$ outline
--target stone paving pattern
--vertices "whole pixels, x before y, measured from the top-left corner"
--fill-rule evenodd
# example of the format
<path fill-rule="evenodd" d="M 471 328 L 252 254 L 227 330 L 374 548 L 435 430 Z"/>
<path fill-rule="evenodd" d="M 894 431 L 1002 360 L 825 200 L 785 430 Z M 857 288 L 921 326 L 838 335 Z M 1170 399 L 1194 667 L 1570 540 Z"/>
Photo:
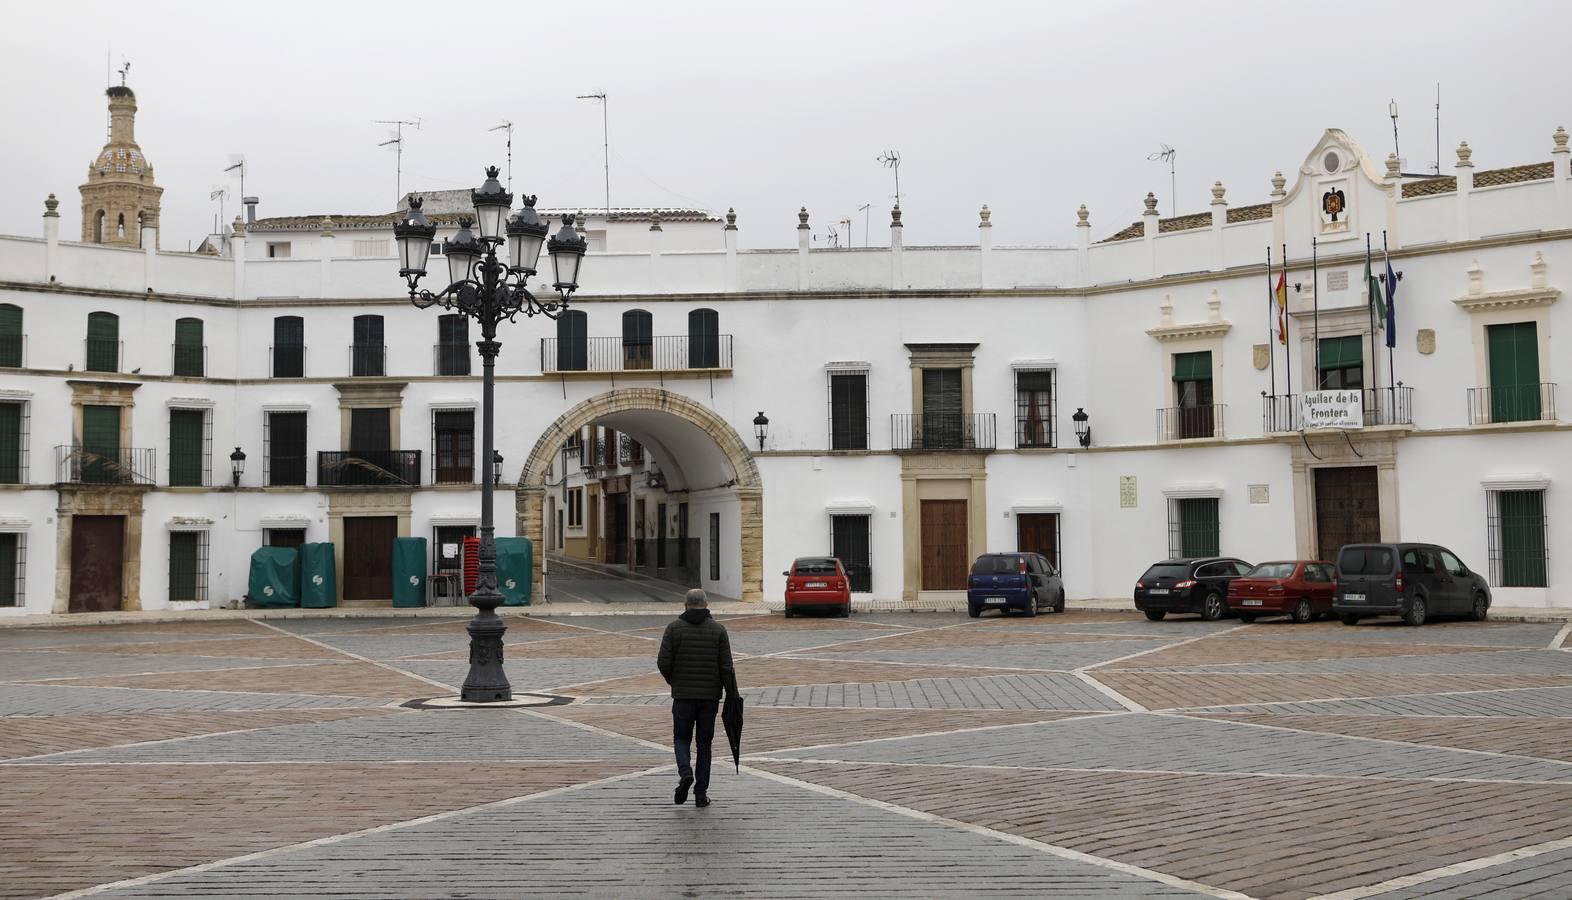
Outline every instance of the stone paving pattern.
<path fill-rule="evenodd" d="M 671 805 L 670 703 L 652 662 L 667 617 L 617 615 L 508 620 L 508 670 L 517 690 L 551 691 L 572 703 L 524 710 L 411 710 L 402 701 L 446 695 L 468 671 L 464 623 L 375 618 L 194 621 L 143 625 L 0 629 L 0 897 L 34 897 L 113 884 L 106 896 L 480 897 L 573 896 L 1271 897 L 1297 899 L 1411 879 L 1379 897 L 1572 897 L 1572 651 L 1552 647 L 1558 625 L 1439 622 L 1417 629 L 1387 623 L 1147 621 L 1132 614 L 1074 609 L 1037 618 L 884 612 L 845 619 L 727 616 L 749 712 L 741 773 L 718 763 L 711 809 Z M 1478 859 L 1487 862 L 1455 876 L 1437 870 Z M 1547 850 L 1522 860 L 1508 854 L 1532 846 Z"/>

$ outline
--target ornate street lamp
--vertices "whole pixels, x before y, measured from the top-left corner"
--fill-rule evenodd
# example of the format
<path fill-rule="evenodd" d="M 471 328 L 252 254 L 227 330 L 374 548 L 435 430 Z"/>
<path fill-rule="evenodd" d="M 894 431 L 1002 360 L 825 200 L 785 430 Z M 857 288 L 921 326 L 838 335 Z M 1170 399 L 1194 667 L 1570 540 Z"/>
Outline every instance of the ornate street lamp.
<path fill-rule="evenodd" d="M 768 431 L 769 420 L 761 410 L 753 420 L 754 428 L 760 451 L 763 451 Z"/>
<path fill-rule="evenodd" d="M 504 457 L 499 451 L 494 451 L 492 459 L 493 465 L 493 485 L 499 485 L 502 478 Z"/>
<path fill-rule="evenodd" d="M 240 447 L 236 447 L 234 452 L 230 456 L 232 467 L 233 482 L 234 486 L 238 487 L 245 468 L 246 454 L 242 451 Z"/>
<path fill-rule="evenodd" d="M 1089 447 L 1091 442 L 1091 433 L 1089 425 L 1089 415 L 1084 412 L 1084 408 L 1077 408 L 1077 412 L 1071 416 L 1080 445 L 1084 448 Z"/>
<path fill-rule="evenodd" d="M 547 243 L 556 277 L 557 298 L 537 299 L 525 286 L 533 274 L 547 227 L 534 211 L 535 196 L 524 197 L 524 209 L 508 220 L 513 197 L 498 181 L 499 168 L 487 167 L 485 183 L 471 193 L 476 216 L 461 219 L 458 233 L 444 244 L 450 284 L 436 293 L 416 287 L 423 276 L 435 230 L 421 210 L 422 198 L 412 198 L 407 216 L 393 227 L 402 262 L 399 274 L 406 279 L 412 304 L 421 309 L 437 306 L 477 320 L 483 338 L 476 343 L 483 361 L 483 433 L 480 459 L 493 462 L 493 479 L 482 479 L 482 502 L 477 582 L 469 601 L 478 611 L 467 627 L 471 639 L 469 671 L 460 698 L 471 703 L 511 700 L 511 688 L 503 669 L 502 639 L 507 627 L 494 610 L 504 601 L 497 587 L 493 507 L 493 483 L 499 479 L 501 459 L 494 446 L 494 368 L 501 344 L 495 339 L 497 326 L 521 313 L 530 318 L 538 314 L 554 319 L 567 309 L 587 243 L 573 228 L 573 215 L 563 215 L 563 230 Z M 505 263 L 496 252 L 504 242 L 509 244 Z"/>

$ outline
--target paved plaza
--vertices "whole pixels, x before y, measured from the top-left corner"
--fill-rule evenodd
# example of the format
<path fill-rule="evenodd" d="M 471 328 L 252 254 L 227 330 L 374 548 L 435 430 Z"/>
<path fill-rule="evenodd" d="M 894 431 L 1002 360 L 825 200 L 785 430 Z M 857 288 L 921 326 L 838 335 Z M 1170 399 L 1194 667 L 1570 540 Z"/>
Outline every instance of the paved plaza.
<path fill-rule="evenodd" d="M 1572 654 L 1563 624 L 1437 623 L 1416 629 L 1394 624 L 1149 622 L 1135 614 L 1074 609 L 1056 616 L 969 619 L 962 613 L 872 613 L 839 620 L 726 615 L 748 708 L 742 773 L 717 767 L 710 809 L 671 805 L 670 712 L 654 659 L 665 615 L 509 618 L 507 671 L 516 689 L 572 698 L 564 705 L 512 710 L 414 710 L 404 702 L 453 694 L 468 669 L 462 620 L 373 618 L 240 619 L 0 630 L 0 898 L 99 893 L 123 897 L 891 896 L 895 897 L 1572 897 Z"/>

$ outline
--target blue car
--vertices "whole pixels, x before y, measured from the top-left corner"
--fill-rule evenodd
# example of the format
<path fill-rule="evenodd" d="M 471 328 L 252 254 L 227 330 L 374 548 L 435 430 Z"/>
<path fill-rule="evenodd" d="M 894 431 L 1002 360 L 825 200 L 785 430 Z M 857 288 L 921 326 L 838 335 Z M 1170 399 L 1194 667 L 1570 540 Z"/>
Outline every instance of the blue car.
<path fill-rule="evenodd" d="M 976 619 L 984 609 L 997 609 L 1002 613 L 1012 610 L 1022 611 L 1029 616 L 1036 616 L 1042 608 L 1061 613 L 1065 607 L 1065 596 L 1061 578 L 1050 562 L 1040 554 L 1030 552 L 986 553 L 975 561 L 968 580 L 967 598 L 969 615 Z"/>

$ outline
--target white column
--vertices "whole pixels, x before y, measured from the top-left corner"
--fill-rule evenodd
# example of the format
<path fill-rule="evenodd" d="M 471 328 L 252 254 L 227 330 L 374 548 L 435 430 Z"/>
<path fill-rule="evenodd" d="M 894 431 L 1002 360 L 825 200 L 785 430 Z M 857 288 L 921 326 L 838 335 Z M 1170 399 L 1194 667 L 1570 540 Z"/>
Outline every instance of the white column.
<path fill-rule="evenodd" d="M 905 286 L 902 264 L 903 240 L 902 233 L 901 210 L 897 204 L 892 210 L 890 249 L 891 255 L 891 289 L 898 290 Z"/>
<path fill-rule="evenodd" d="M 158 244 L 158 228 L 156 224 L 152 225 L 143 224 L 139 230 L 140 234 L 141 249 L 144 255 L 144 271 L 143 286 L 144 290 L 151 291 L 154 287 L 157 248 Z"/>
<path fill-rule="evenodd" d="M 244 270 L 246 258 L 246 250 L 245 225 L 241 216 L 237 215 L 234 221 L 230 244 L 230 248 L 233 271 L 233 299 L 246 299 L 245 289 Z"/>
<path fill-rule="evenodd" d="M 1285 189 L 1286 181 L 1281 171 L 1276 171 L 1271 180 L 1273 188 L 1270 194 L 1272 206 L 1272 242 L 1274 247 L 1282 247 L 1286 239 L 1286 231 L 1284 217 L 1284 202 L 1286 198 L 1286 193 Z"/>
<path fill-rule="evenodd" d="M 45 202 L 46 211 L 43 215 L 45 248 L 43 280 L 47 283 L 54 283 L 56 276 L 55 267 L 58 259 L 59 227 L 58 201 L 51 192 Z"/>
<path fill-rule="evenodd" d="M 649 263 L 649 293 L 660 293 L 660 262 L 663 234 L 658 210 L 652 212 L 652 222 L 649 229 L 650 250 Z"/>
<path fill-rule="evenodd" d="M 1454 239 L 1458 241 L 1466 241 L 1470 239 L 1471 226 L 1469 209 L 1470 205 L 1470 196 L 1473 189 L 1473 165 L 1471 161 L 1472 150 L 1464 140 L 1457 149 L 1455 206 L 1456 216 L 1454 230 Z"/>
<path fill-rule="evenodd" d="M 736 292 L 738 288 L 737 253 L 737 237 L 736 216 L 734 208 L 729 208 L 726 215 L 726 224 L 723 230 L 725 249 L 724 282 L 724 289 L 728 292 Z"/>
<path fill-rule="evenodd" d="M 1085 204 L 1081 204 L 1077 212 L 1076 238 L 1077 256 L 1078 282 L 1082 287 L 1091 283 L 1091 276 L 1089 264 L 1089 250 L 1091 242 L 1091 234 L 1089 220 L 1089 211 Z"/>
<path fill-rule="evenodd" d="M 980 209 L 979 234 L 979 288 L 990 288 L 990 271 L 992 247 L 991 228 L 991 212 L 985 203 Z"/>
<path fill-rule="evenodd" d="M 809 215 L 805 207 L 801 207 L 798 213 L 799 223 L 797 227 L 798 243 L 798 261 L 797 290 L 804 290 L 809 282 L 809 259 L 810 237 Z"/>
<path fill-rule="evenodd" d="M 1223 227 L 1226 223 L 1227 204 L 1225 198 L 1225 189 L 1221 182 L 1217 180 L 1211 190 L 1213 198 L 1211 202 L 1211 231 L 1214 241 L 1214 270 L 1220 271 L 1226 268 L 1223 232 Z"/>
<path fill-rule="evenodd" d="M 1147 253 L 1149 276 L 1154 277 L 1158 276 L 1155 248 L 1155 240 L 1160 230 L 1159 213 L 1157 207 L 1157 200 L 1154 194 L 1149 192 L 1144 200 L 1145 209 L 1142 214 L 1143 230 L 1143 237 Z"/>
<path fill-rule="evenodd" d="M 320 268 L 319 272 L 320 286 L 318 297 L 325 298 L 330 297 L 331 287 L 331 271 L 332 259 L 335 253 L 335 237 L 331 218 L 323 218 L 322 227 L 319 238 L 320 256 Z"/>
<path fill-rule="evenodd" d="M 1552 154 L 1553 180 L 1555 199 L 1556 223 L 1560 228 L 1572 227 L 1572 185 L 1568 184 L 1572 176 L 1572 152 L 1568 148 L 1569 134 L 1563 127 L 1558 126 L 1553 135 L 1554 147 Z"/>

